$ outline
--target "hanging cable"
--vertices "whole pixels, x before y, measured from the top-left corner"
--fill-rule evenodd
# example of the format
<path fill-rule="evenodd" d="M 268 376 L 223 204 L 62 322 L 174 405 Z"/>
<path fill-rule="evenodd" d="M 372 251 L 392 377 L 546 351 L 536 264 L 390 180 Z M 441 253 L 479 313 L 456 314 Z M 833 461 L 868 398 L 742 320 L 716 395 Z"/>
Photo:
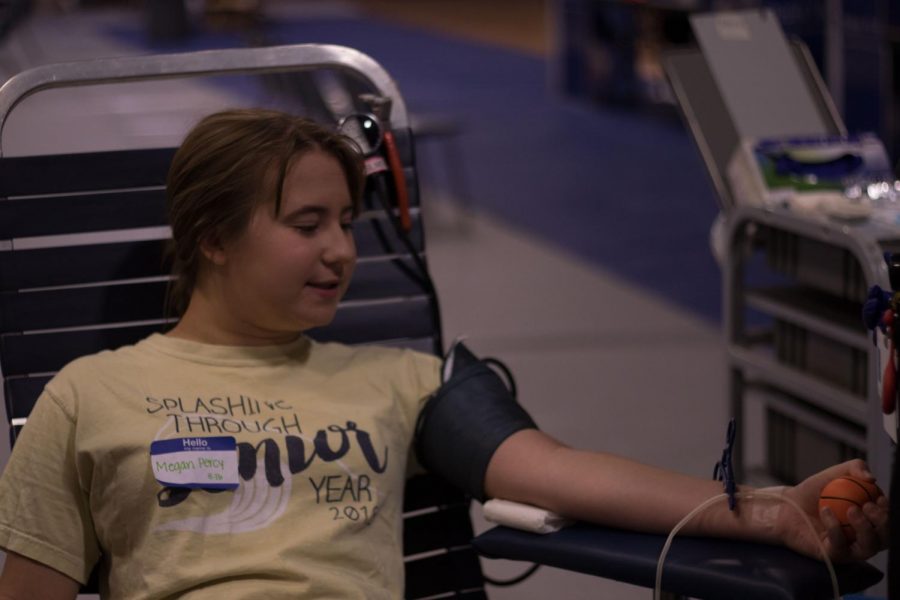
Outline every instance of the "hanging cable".
<path fill-rule="evenodd" d="M 826 549 L 809 517 L 796 502 L 782 495 L 761 491 L 739 492 L 734 495 L 739 499 L 750 500 L 757 498 L 767 498 L 786 502 L 799 512 L 804 521 L 813 533 L 813 537 L 817 542 L 824 561 L 828 570 L 835 600 L 840 600 L 840 594 L 835 571 Z M 691 520 L 698 514 L 709 508 L 715 503 L 729 500 L 729 494 L 723 493 L 708 499 L 689 512 L 672 530 L 668 537 L 658 560 L 653 600 L 661 600 L 661 585 L 664 562 L 676 534 Z"/>

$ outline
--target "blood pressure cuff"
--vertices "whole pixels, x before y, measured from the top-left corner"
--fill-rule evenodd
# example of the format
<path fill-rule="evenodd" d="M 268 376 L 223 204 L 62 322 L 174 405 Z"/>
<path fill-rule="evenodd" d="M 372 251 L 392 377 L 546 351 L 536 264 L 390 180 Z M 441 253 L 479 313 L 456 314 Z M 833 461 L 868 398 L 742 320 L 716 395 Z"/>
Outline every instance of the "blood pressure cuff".
<path fill-rule="evenodd" d="M 485 361 L 477 359 L 462 343 L 456 343 L 445 358 L 442 385 L 426 403 L 419 416 L 416 428 L 415 447 L 417 458 L 424 467 L 439 475 L 480 501 L 485 501 L 484 481 L 488 463 L 499 445 L 514 433 L 523 429 L 536 428 L 535 422 L 519 404 L 500 376 Z"/>

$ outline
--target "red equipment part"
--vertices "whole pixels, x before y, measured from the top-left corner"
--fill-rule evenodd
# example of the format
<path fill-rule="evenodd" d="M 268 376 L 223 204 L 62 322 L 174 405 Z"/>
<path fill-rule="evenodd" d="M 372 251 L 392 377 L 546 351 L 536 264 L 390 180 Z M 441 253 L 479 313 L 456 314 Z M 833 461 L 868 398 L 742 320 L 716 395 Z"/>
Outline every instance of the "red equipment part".
<path fill-rule="evenodd" d="M 408 233 L 412 227 L 406 182 L 394 137 L 391 131 L 388 130 L 383 133 L 383 140 L 390 169 L 392 174 L 396 192 L 400 224 L 403 231 Z"/>

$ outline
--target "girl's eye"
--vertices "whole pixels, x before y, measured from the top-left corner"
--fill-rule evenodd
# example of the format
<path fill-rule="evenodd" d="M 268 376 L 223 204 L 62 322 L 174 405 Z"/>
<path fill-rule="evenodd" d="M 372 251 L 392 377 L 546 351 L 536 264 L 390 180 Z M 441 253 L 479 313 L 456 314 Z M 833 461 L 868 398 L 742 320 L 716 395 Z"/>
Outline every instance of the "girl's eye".
<path fill-rule="evenodd" d="M 315 233 L 318 228 L 318 224 L 301 224 L 297 225 L 294 225 L 294 229 L 302 233 L 309 234 Z"/>
<path fill-rule="evenodd" d="M 322 222 L 317 222 L 313 223 L 301 223 L 290 226 L 295 230 L 305 235 L 311 235 L 317 233 L 323 226 Z M 352 221 L 340 222 L 340 228 L 347 232 L 352 231 L 354 224 Z"/>

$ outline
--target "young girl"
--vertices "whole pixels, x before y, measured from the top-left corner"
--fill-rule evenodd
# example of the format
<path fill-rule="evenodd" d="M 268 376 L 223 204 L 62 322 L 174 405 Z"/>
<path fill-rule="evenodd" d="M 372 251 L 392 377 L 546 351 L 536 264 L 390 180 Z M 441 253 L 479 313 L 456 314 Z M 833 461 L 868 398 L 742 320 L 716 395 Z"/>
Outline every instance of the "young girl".
<path fill-rule="evenodd" d="M 401 505 L 408 455 L 420 410 L 440 384 L 439 360 L 407 350 L 315 343 L 302 332 L 330 322 L 352 275 L 356 258 L 352 227 L 364 180 L 359 156 L 347 139 L 303 119 L 267 110 L 234 110 L 208 116 L 190 132 L 172 162 L 167 191 L 177 277 L 172 302 L 181 319 L 167 335 L 155 334 L 137 344 L 73 361 L 49 383 L 31 415 L 0 482 L 0 545 L 9 552 L 0 585 L 0 598 L 72 598 L 99 560 L 102 595 L 117 598 L 402 598 Z M 720 483 L 679 475 L 613 456 L 572 450 L 524 422 L 491 444 L 485 469 L 475 473 L 485 495 L 538 505 L 575 518 L 651 532 L 667 532 L 691 509 L 722 490 Z M 842 473 L 871 479 L 860 460 L 829 469 L 782 493 L 807 509 L 832 559 L 862 560 L 886 547 L 887 515 L 885 499 L 849 513 L 856 540 L 851 543 L 832 514 L 815 512 L 819 490 Z M 819 546 L 799 515 L 775 505 L 734 511 L 721 504 L 700 516 L 684 530 L 687 534 L 731 537 L 782 544 L 815 557 Z M 361 518 L 333 520 L 330 509 L 352 503 Z"/>

